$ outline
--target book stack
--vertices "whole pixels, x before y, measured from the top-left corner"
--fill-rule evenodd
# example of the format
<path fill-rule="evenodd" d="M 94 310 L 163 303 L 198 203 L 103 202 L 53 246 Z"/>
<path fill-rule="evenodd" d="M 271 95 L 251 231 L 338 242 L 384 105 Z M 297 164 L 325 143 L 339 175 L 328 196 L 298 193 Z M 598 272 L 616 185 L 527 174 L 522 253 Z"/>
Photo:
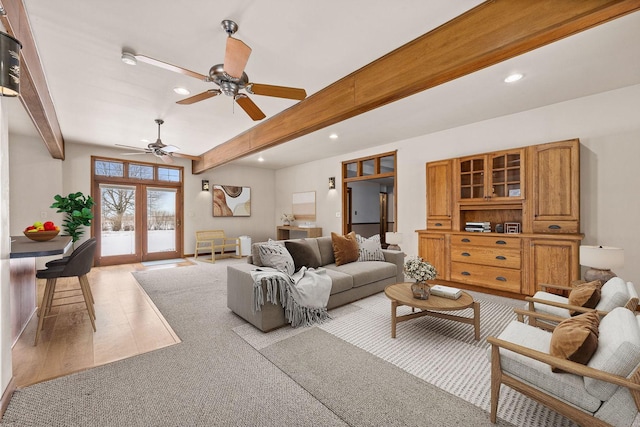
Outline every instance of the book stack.
<path fill-rule="evenodd" d="M 433 285 L 430 290 L 431 294 L 433 295 L 450 299 L 457 299 L 461 296 L 462 292 L 460 289 L 441 285 Z"/>
<path fill-rule="evenodd" d="M 490 222 L 486 221 L 488 222 L 466 222 L 465 229 L 465 231 L 476 232 L 491 232 L 491 226 Z"/>

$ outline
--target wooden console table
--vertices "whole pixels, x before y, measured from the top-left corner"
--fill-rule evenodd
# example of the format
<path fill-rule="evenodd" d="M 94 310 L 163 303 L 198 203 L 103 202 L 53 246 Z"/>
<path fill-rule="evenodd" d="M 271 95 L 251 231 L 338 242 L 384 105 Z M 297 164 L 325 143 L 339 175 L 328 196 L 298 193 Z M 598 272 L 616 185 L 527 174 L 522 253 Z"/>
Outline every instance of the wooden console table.
<path fill-rule="evenodd" d="M 290 232 L 292 231 L 306 233 L 306 237 L 310 238 L 322 236 L 322 228 L 316 227 L 308 227 L 286 226 L 277 226 L 277 240 L 285 240 L 290 239 Z"/>

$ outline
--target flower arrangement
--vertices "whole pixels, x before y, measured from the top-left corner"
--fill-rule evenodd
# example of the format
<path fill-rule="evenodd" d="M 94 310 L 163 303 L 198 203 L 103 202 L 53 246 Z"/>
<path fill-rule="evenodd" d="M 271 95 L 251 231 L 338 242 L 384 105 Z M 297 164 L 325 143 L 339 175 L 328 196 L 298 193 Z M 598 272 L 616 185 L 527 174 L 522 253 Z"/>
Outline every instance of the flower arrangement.
<path fill-rule="evenodd" d="M 428 262 L 419 257 L 416 257 L 405 262 L 404 267 L 404 273 L 409 277 L 413 279 L 417 282 L 422 282 L 433 279 L 437 276 L 437 271 L 435 267 Z"/>
<path fill-rule="evenodd" d="M 281 217 L 281 222 L 282 220 L 283 224 L 288 225 L 292 222 L 290 221 L 294 221 L 295 219 L 294 215 L 290 213 L 283 213 Z"/>

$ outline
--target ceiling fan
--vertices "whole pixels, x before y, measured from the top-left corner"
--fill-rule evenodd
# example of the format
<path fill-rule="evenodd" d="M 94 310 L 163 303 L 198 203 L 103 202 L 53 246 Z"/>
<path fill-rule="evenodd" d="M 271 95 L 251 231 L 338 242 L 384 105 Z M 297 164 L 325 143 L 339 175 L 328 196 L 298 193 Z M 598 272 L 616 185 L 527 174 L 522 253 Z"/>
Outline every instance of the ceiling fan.
<path fill-rule="evenodd" d="M 174 162 L 173 157 L 179 157 L 194 160 L 199 160 L 201 157 L 178 153 L 176 152 L 180 150 L 179 147 L 172 145 L 167 145 L 162 142 L 160 136 L 160 126 L 165 122 L 161 119 L 156 119 L 155 121 L 158 126 L 158 137 L 156 141 L 148 144 L 146 148 L 136 147 L 119 144 L 114 144 L 117 146 L 124 147 L 140 151 L 135 153 L 122 153 L 125 155 L 152 154 L 158 157 L 166 163 L 170 164 Z"/>
<path fill-rule="evenodd" d="M 254 120 L 260 120 L 266 117 L 260 109 L 242 90 L 252 94 L 299 100 L 306 98 L 306 93 L 304 89 L 270 85 L 250 82 L 248 77 L 244 70 L 252 49 L 240 40 L 232 37 L 239 27 L 233 20 L 222 20 L 221 25 L 228 35 L 225 52 L 224 63 L 214 65 L 209 71 L 209 75 L 205 75 L 177 66 L 143 55 L 123 52 L 122 57 L 123 61 L 129 64 L 135 64 L 139 61 L 201 80 L 215 83 L 220 89 L 212 89 L 176 102 L 183 105 L 191 104 L 222 94 L 233 97 L 235 102 Z"/>

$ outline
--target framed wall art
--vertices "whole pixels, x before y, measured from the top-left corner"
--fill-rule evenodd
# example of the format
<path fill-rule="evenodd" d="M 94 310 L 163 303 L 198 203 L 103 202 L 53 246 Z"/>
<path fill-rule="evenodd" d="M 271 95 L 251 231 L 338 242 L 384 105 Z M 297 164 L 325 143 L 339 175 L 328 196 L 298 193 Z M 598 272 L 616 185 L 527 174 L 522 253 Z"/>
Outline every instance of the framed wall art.
<path fill-rule="evenodd" d="M 223 185 L 213 185 L 213 217 L 247 217 L 251 215 L 251 194 L 250 187 L 233 186 Z"/>
<path fill-rule="evenodd" d="M 292 212 L 296 220 L 310 220 L 314 221 L 316 218 L 316 197 L 315 191 L 305 192 L 293 193 L 292 202 Z"/>

